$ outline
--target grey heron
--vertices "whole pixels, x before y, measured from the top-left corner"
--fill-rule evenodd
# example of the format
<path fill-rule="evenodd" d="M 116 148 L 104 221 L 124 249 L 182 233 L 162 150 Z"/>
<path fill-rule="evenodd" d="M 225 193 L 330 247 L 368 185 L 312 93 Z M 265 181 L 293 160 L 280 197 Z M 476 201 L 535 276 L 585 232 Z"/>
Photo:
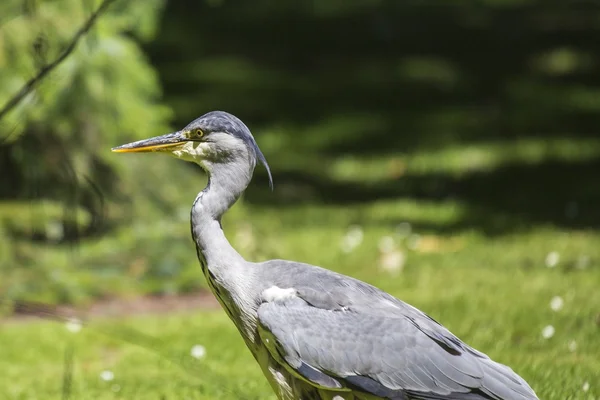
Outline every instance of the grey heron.
<path fill-rule="evenodd" d="M 493 360 L 466 344 L 429 316 L 414 307 L 367 283 L 323 268 L 293 261 L 273 260 L 258 263 L 247 261 L 230 245 L 222 229 L 221 217 L 234 204 L 250 183 L 257 163 L 262 163 L 267 170 L 272 185 L 270 169 L 248 127 L 237 117 L 223 111 L 212 111 L 196 119 L 179 131 L 113 148 L 114 152 L 162 152 L 200 165 L 209 175 L 208 185 L 197 195 L 191 210 L 191 231 L 202 270 L 210 288 L 238 330 L 280 400 L 360 400 L 389 399 L 524 400 L 538 398 L 530 386 L 510 368 Z"/>

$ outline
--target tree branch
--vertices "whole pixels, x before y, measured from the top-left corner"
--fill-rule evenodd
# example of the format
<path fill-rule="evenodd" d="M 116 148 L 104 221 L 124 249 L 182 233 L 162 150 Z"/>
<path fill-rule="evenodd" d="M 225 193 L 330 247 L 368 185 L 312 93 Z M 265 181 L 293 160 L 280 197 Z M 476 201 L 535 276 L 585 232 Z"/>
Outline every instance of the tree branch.
<path fill-rule="evenodd" d="M 99 17 L 115 0 L 103 0 L 99 7 L 90 16 L 77 32 L 75 34 L 68 45 L 55 60 L 44 65 L 40 68 L 37 74 L 28 81 L 25 84 L 15 95 L 6 102 L 0 111 L 0 120 L 22 101 L 39 83 L 43 78 L 51 72 L 58 66 L 73 52 L 81 38 L 89 31 Z"/>

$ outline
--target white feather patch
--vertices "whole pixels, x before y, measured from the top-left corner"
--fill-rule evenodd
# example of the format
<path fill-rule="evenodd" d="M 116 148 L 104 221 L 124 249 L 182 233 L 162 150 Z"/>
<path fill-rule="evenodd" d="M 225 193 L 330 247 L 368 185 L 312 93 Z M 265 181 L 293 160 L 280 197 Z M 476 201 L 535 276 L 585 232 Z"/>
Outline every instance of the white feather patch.
<path fill-rule="evenodd" d="M 297 297 L 297 293 L 296 289 L 292 288 L 287 288 L 283 289 L 276 286 L 273 286 L 263 291 L 262 296 L 263 300 L 267 302 L 274 302 L 283 301 Z"/>
<path fill-rule="evenodd" d="M 172 155 L 183 160 L 198 163 L 208 156 L 211 152 L 210 146 L 208 143 L 188 141 L 183 144 L 183 145 L 172 151 Z"/>

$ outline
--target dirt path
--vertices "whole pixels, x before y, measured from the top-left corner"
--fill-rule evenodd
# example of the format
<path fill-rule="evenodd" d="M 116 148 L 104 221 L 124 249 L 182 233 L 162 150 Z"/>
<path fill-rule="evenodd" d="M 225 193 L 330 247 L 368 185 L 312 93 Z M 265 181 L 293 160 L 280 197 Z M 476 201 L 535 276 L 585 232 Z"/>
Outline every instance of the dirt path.
<path fill-rule="evenodd" d="M 35 320 L 39 318 L 58 320 L 66 320 L 70 318 L 90 319 L 108 317 L 120 317 L 137 315 L 160 314 L 201 310 L 217 309 L 221 306 L 209 291 L 201 291 L 189 294 L 166 296 L 143 296 L 132 298 L 119 298 L 100 300 L 93 303 L 88 306 L 77 307 L 71 306 L 56 306 L 39 303 L 18 303 L 14 305 L 14 313 L 5 317 L 0 317 L 0 323 L 23 322 Z"/>

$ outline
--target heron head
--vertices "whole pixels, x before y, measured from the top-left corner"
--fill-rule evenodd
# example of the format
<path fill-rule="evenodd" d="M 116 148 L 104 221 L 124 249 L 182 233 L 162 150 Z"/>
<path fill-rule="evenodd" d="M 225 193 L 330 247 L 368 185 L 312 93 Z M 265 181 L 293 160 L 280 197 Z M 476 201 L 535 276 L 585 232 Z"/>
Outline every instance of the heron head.
<path fill-rule="evenodd" d="M 270 169 L 264 156 L 247 126 L 238 118 L 231 114 L 221 111 L 212 111 L 196 119 L 179 131 L 122 145 L 112 148 L 112 152 L 158 152 L 170 154 L 181 159 L 199 164 L 206 170 L 210 170 L 212 165 L 223 163 L 238 162 L 243 159 L 252 162 L 252 169 L 258 161 L 263 164 L 267 170 L 269 176 L 269 180 L 272 186 L 272 179 Z"/>

